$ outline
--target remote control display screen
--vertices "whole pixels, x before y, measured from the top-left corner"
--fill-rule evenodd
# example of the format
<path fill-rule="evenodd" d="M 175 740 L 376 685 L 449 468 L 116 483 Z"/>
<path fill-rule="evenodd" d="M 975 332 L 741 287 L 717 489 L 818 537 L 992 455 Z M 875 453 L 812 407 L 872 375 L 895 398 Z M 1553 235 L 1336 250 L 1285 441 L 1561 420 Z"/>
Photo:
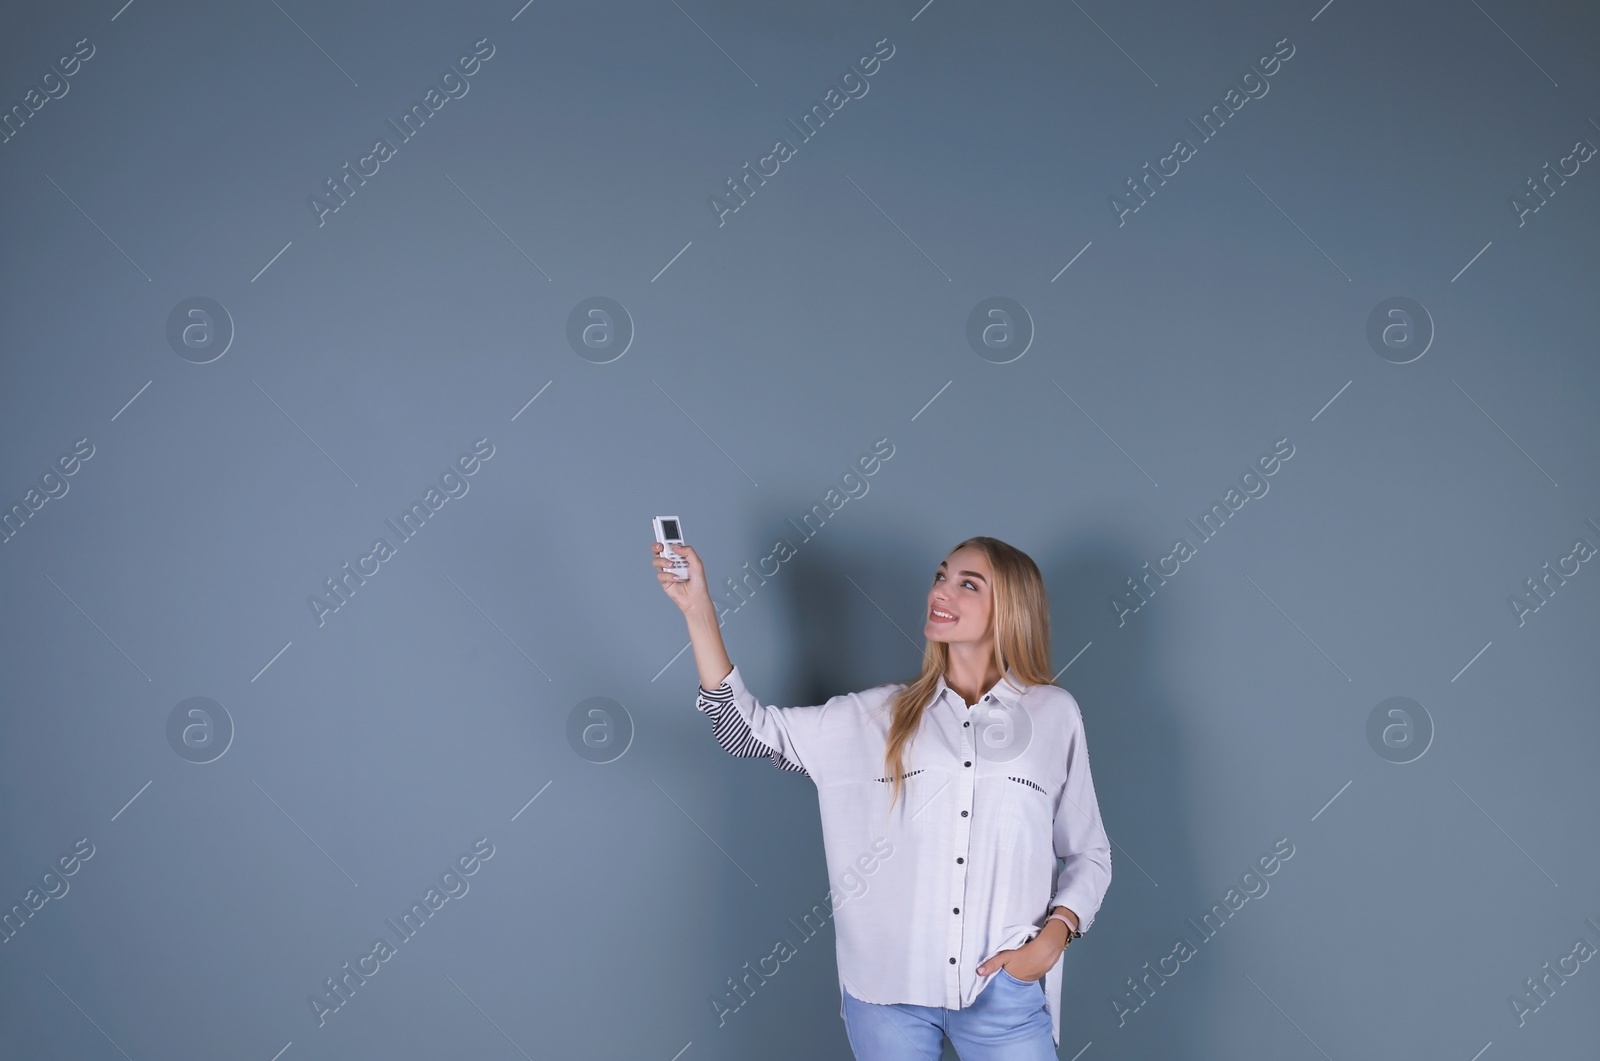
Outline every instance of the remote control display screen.
<path fill-rule="evenodd" d="M 679 532 L 677 520 L 669 519 L 662 521 L 663 533 L 665 538 L 669 540 L 678 540 L 681 536 Z"/>

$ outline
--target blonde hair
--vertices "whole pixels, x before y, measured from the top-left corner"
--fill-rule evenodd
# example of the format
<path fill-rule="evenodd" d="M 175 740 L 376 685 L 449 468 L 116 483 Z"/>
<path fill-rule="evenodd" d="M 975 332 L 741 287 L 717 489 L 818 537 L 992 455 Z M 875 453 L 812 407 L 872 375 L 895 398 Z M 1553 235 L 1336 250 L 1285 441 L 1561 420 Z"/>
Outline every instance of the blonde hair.
<path fill-rule="evenodd" d="M 1040 570 L 1027 554 L 996 538 L 976 535 L 957 544 L 950 553 L 972 545 L 985 554 L 993 575 L 991 616 L 992 652 L 1003 674 L 1008 668 L 1026 685 L 1052 685 L 1048 600 Z M 891 811 L 904 786 L 904 751 L 920 727 L 924 712 L 949 664 L 949 645 L 945 642 L 927 639 L 919 676 L 889 700 L 891 717 L 885 756 L 885 778 L 892 782 Z"/>

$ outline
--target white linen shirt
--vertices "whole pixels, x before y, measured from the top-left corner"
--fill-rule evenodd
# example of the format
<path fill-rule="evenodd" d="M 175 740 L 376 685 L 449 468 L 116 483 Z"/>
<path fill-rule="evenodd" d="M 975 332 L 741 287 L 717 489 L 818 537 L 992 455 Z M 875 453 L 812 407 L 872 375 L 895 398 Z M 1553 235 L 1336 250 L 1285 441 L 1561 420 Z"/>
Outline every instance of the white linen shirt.
<path fill-rule="evenodd" d="M 749 693 L 736 665 L 715 691 L 698 687 L 697 709 L 710 717 L 718 744 L 737 757 L 769 756 L 775 767 L 805 774 L 816 785 L 833 906 L 842 1018 L 845 992 L 875 1004 L 907 1003 L 960 1010 L 972 1004 L 998 971 L 980 978 L 975 967 L 999 951 L 1020 946 L 1039 932 L 1055 905 L 1071 909 L 1087 933 L 1111 881 L 1110 849 L 1094 791 L 1080 709 L 1072 695 L 1055 685 L 1023 686 L 1011 669 L 971 708 L 942 678 L 904 757 L 905 786 L 891 816 L 887 813 L 891 786 L 884 770 L 891 697 L 907 683 L 886 684 L 805 707 L 767 707 Z M 1060 994 L 1063 954 L 1042 978 L 1054 1043 L 1060 1045 Z"/>

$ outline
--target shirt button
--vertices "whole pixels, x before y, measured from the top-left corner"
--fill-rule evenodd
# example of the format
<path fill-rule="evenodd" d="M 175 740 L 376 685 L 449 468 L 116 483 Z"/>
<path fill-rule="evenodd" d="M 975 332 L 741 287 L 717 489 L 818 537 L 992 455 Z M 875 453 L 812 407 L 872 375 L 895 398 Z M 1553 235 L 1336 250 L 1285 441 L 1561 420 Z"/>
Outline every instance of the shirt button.
<path fill-rule="evenodd" d="M 952 957 L 949 960 L 950 964 L 956 964 L 956 958 Z"/>
<path fill-rule="evenodd" d="M 963 723 L 964 727 L 970 726 L 970 721 L 966 721 Z"/>
<path fill-rule="evenodd" d="M 964 810 L 961 811 L 961 816 L 965 817 L 968 816 L 968 811 Z"/>
<path fill-rule="evenodd" d="M 960 864 L 964 863 L 964 858 L 958 856 L 956 859 L 956 863 Z"/>
<path fill-rule="evenodd" d="M 953 908 L 953 913 L 958 914 L 960 913 L 959 908 Z"/>
<path fill-rule="evenodd" d="M 965 761 L 964 764 L 965 767 L 971 767 L 972 765 L 971 761 Z"/>

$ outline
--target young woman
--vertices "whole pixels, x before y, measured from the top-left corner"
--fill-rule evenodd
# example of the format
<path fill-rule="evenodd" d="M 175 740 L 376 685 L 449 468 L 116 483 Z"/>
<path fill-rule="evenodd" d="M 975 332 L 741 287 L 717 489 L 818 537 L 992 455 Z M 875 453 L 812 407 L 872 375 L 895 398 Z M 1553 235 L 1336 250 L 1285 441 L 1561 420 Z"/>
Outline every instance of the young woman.
<path fill-rule="evenodd" d="M 834 697 L 818 707 L 772 707 L 758 702 L 727 655 L 700 558 L 690 546 L 674 546 L 686 557 L 689 579 L 678 582 L 653 543 L 659 583 L 685 616 L 699 674 L 697 709 L 711 717 L 714 737 L 733 756 L 768 756 L 775 767 L 808 775 L 817 788 L 834 915 L 842 1016 L 857 1061 L 937 1060 L 947 1036 L 963 1061 L 1054 1061 L 1060 1038 L 1060 982 L 1063 950 L 1092 923 L 1111 880 L 1110 852 L 1093 786 L 1080 710 L 1073 696 L 1051 683 L 1047 597 L 1039 570 L 1028 555 L 993 537 L 965 539 L 938 565 L 928 592 L 922 670 L 916 679 Z"/>

